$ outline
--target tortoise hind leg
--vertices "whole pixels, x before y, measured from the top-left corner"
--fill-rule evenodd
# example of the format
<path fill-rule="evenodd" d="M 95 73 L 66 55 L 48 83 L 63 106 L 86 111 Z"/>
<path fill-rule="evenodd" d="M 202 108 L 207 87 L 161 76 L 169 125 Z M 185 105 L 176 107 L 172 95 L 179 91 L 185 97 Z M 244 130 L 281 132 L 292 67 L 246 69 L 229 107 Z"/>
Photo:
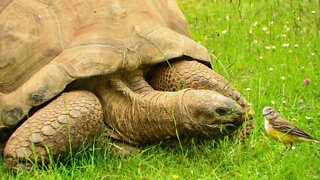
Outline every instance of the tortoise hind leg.
<path fill-rule="evenodd" d="M 21 125 L 12 135 L 6 144 L 4 152 L 4 156 L 8 170 L 15 171 L 19 168 L 32 169 L 33 163 L 37 164 L 42 162 L 46 165 L 50 163 L 50 155 L 52 155 L 55 161 L 56 159 L 65 157 L 70 152 L 76 152 L 82 144 L 87 144 L 92 140 L 94 136 L 98 134 L 103 121 L 103 114 L 101 105 L 97 97 L 93 94 L 87 91 L 74 91 L 72 92 L 64 93 L 38 111 Z"/>

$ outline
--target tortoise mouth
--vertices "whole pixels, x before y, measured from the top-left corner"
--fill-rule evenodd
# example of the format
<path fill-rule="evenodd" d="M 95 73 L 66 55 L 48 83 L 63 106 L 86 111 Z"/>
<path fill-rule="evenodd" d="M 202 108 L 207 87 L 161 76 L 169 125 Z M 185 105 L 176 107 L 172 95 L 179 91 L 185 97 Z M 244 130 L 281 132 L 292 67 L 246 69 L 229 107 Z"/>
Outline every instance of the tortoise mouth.
<path fill-rule="evenodd" d="M 205 126 L 210 128 L 217 129 L 225 128 L 230 129 L 236 129 L 242 125 L 240 124 L 225 123 L 221 123 L 219 124 L 204 124 Z"/>
<path fill-rule="evenodd" d="M 225 137 L 226 136 L 230 135 L 234 132 L 239 128 L 241 124 L 236 124 L 228 122 L 229 123 L 224 123 L 206 124 L 201 124 L 201 129 L 198 131 L 193 133 L 199 138 L 202 139 L 220 139 Z"/>
<path fill-rule="evenodd" d="M 222 134 L 228 134 L 236 130 L 241 127 L 242 123 L 241 122 L 237 122 L 231 123 L 232 122 L 228 122 L 226 123 L 219 123 L 207 124 L 203 124 L 203 128 L 204 126 L 206 130 L 207 129 L 208 132 L 220 132 Z"/>

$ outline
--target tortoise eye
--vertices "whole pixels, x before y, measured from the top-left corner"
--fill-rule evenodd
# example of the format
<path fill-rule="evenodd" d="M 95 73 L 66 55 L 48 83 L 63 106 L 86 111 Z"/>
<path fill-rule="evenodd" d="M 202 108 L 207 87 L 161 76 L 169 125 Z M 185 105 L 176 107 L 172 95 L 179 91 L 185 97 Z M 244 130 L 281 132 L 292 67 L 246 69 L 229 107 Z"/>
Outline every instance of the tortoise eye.
<path fill-rule="evenodd" d="M 216 109 L 216 111 L 219 115 L 223 116 L 227 114 L 227 112 L 228 112 L 226 108 L 220 107 Z"/>

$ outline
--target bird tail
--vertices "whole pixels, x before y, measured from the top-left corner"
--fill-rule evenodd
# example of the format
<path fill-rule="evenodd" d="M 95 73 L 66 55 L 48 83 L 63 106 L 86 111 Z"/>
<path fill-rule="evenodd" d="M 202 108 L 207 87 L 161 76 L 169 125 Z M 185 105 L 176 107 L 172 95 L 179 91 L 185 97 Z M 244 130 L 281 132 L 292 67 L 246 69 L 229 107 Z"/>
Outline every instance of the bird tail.
<path fill-rule="evenodd" d="M 313 142 L 319 143 L 320 145 L 320 140 L 318 139 L 313 139 Z"/>

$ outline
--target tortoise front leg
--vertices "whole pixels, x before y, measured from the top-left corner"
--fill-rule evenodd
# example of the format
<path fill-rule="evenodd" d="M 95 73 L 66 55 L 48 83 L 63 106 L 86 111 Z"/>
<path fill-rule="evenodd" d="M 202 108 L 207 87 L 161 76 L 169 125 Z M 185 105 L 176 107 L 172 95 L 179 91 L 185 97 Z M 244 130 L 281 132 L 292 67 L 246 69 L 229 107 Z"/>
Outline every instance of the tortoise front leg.
<path fill-rule="evenodd" d="M 156 90 L 163 91 L 177 91 L 182 89 L 189 88 L 198 90 L 203 89 L 209 90 L 213 90 L 227 97 L 231 98 L 239 104 L 247 113 L 247 117 L 243 127 L 238 134 L 240 138 L 244 138 L 251 134 L 253 129 L 253 124 L 251 107 L 244 97 L 225 79 L 220 75 L 208 67 L 201 63 L 195 60 L 177 60 L 170 62 L 161 64 L 155 67 L 148 73 L 147 77 L 148 81 L 152 87 Z"/>
<path fill-rule="evenodd" d="M 46 165 L 50 163 L 51 154 L 54 160 L 65 157 L 68 153 L 77 151 L 81 145 L 89 143 L 99 131 L 103 121 L 102 107 L 97 97 L 93 94 L 87 91 L 74 91 L 72 92 L 64 93 L 38 111 L 23 123 L 12 135 L 6 144 L 4 152 L 4 156 L 8 170 L 15 171 L 19 168 L 31 169 L 33 165 L 41 163 Z"/>
<path fill-rule="evenodd" d="M 220 75 L 205 65 L 195 60 L 177 60 L 167 63 L 163 63 L 159 65 L 154 67 L 148 75 L 148 81 L 152 87 L 156 90 L 163 91 L 176 91 L 181 90 L 187 88 L 196 89 L 200 89 L 213 90 L 227 97 L 231 98 L 243 107 L 249 106 L 247 102 L 235 88 L 225 79 Z"/>

